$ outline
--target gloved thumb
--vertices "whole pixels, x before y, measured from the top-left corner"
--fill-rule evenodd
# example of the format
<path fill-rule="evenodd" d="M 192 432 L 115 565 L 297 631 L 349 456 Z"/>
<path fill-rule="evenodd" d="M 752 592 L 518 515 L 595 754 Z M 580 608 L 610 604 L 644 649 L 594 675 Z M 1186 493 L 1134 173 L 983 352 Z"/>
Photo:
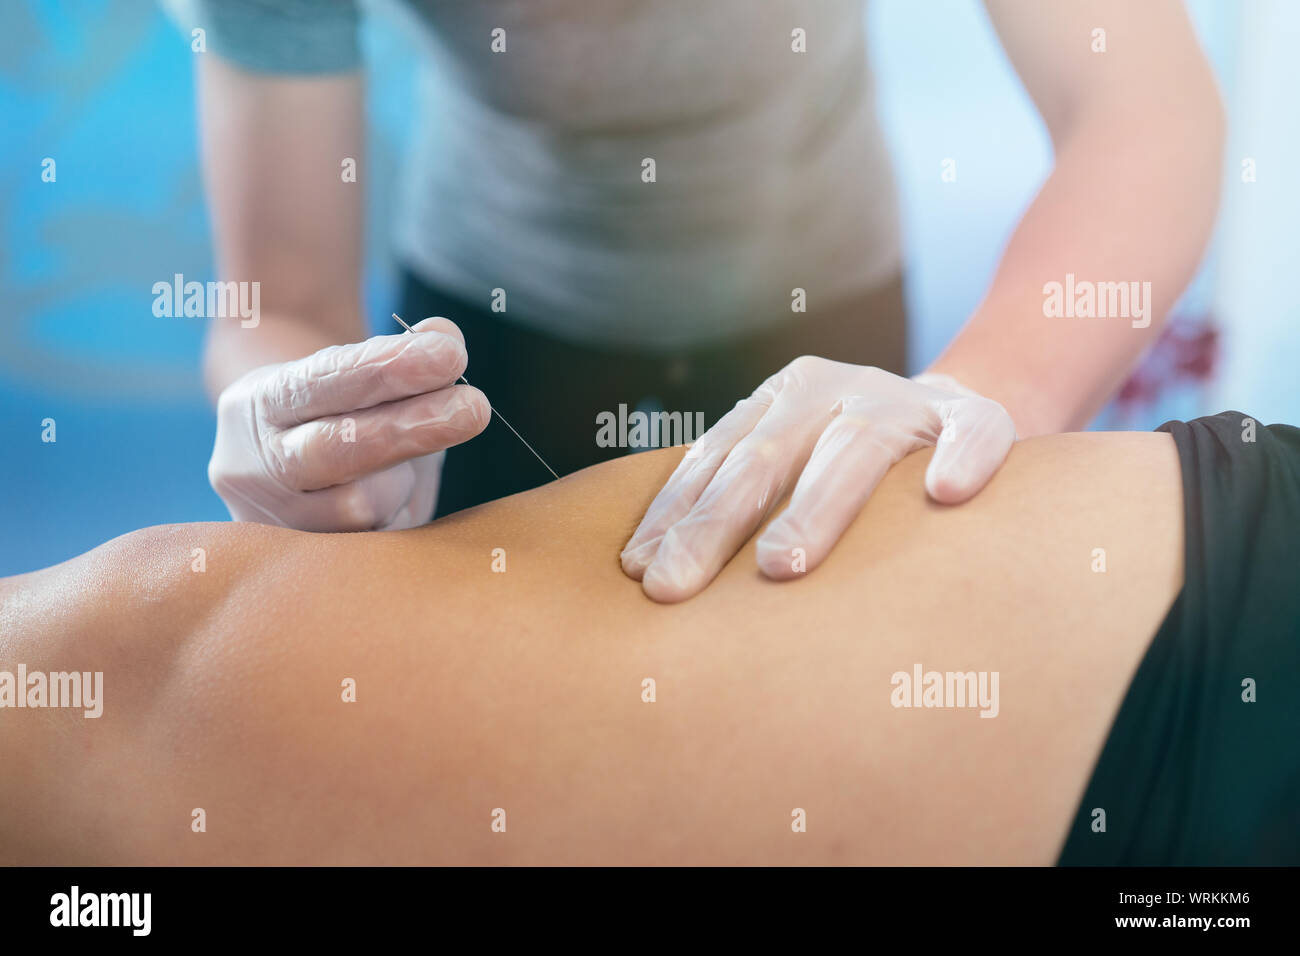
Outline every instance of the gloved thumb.
<path fill-rule="evenodd" d="M 998 402 L 976 395 L 939 399 L 936 407 L 941 423 L 941 431 L 925 477 L 926 490 L 932 499 L 943 504 L 958 504 L 971 498 L 984 487 L 1004 462 L 1017 437 L 1014 421 Z"/>

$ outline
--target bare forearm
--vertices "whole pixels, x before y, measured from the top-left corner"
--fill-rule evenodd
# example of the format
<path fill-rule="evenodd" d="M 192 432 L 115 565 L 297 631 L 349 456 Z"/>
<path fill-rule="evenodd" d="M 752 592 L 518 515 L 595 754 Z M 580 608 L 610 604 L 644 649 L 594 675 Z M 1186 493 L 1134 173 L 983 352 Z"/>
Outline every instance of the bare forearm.
<path fill-rule="evenodd" d="M 1054 172 L 1013 235 L 986 299 L 931 370 L 950 374 L 968 386 L 1004 404 L 1023 436 L 1083 427 L 1120 384 L 1143 350 L 1154 341 L 1169 310 L 1194 273 L 1212 226 L 1218 198 L 1221 130 L 1217 113 L 1198 120 L 1182 120 L 1163 130 L 1133 117 L 1121 124 L 1103 115 L 1080 125 L 1075 137 L 1062 149 Z M 1054 317 L 1045 316 L 1046 284 L 1067 282 L 1068 274 L 1077 282 L 1123 283 L 1143 298 L 1129 301 L 1129 315 Z M 1193 135 L 1208 147 L 1189 149 L 1187 143 Z"/>
<path fill-rule="evenodd" d="M 1219 151 L 1184 151 L 1181 138 L 1155 153 L 1148 146 L 1120 143 L 1106 154 L 1103 168 L 1097 168 L 1098 145 L 1084 138 L 1111 127 L 1098 123 L 1062 152 L 1057 168 L 1013 236 L 986 299 L 933 368 L 1002 403 L 1012 415 L 1021 436 L 1083 427 L 1119 385 L 1144 349 L 1154 341 L 1169 310 L 1193 274 L 1209 233 L 1218 199 Z M 1078 282 L 1124 283 L 1142 299 L 1130 298 L 1128 316 L 1103 316 L 1100 306 L 1094 316 L 1052 317 L 1045 315 L 1046 283 L 1066 283 L 1069 274 Z"/>
<path fill-rule="evenodd" d="M 1209 236 L 1217 207 L 1225 120 L 1216 84 L 1181 4 L 1164 2 L 1133 4 L 1104 0 L 1088 5 L 1054 5 L 988 0 L 988 7 L 1006 49 L 1046 122 L 1056 153 L 1055 169 L 1013 234 L 984 301 L 933 368 L 1004 404 L 1022 436 L 1083 427 L 1118 386 L 1144 349 L 1154 341 L 1170 308 L 1194 273 Z M 1049 282 L 1066 286 L 1071 275 L 1075 283 L 1122 285 L 1141 294 L 1141 316 L 1131 300 L 1123 316 L 1097 302 L 1050 317 L 1045 311 Z M 1099 25 L 1104 25 L 1111 46 L 1101 51 L 1088 40 Z"/>
<path fill-rule="evenodd" d="M 210 328 L 204 362 L 205 381 L 212 397 L 251 368 L 306 356 L 322 347 L 356 341 L 366 334 L 360 304 L 361 259 L 364 155 L 363 86 L 359 73 L 319 77 L 277 77 L 247 72 L 214 56 L 201 58 L 198 76 L 204 176 L 212 217 L 217 276 L 225 281 L 257 282 L 262 312 L 253 326 L 217 321 Z"/>

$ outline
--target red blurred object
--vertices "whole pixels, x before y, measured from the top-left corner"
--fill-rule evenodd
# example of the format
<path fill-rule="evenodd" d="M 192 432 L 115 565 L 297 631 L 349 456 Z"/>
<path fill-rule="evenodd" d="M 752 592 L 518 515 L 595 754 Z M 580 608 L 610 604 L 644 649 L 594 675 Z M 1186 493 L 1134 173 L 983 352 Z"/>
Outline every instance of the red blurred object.
<path fill-rule="evenodd" d="M 1182 317 L 1171 318 L 1154 345 L 1120 389 L 1114 403 L 1123 411 L 1131 412 L 1145 405 L 1151 405 L 1170 388 L 1178 384 L 1209 381 L 1216 371 L 1220 352 L 1220 329 L 1211 314 L 1194 318 Z"/>

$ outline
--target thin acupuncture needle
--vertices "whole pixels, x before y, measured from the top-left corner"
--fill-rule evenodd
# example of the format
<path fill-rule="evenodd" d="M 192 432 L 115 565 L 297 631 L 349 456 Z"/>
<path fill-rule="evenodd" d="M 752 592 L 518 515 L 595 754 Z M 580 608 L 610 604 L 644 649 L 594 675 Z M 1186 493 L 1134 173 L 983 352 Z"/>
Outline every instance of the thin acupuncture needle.
<path fill-rule="evenodd" d="M 540 455 L 506 419 L 489 402 L 490 409 L 537 459 L 557 481 L 559 476 Z M 415 334 L 413 329 L 397 314 L 393 312 L 392 317 L 404 328 L 407 333 Z M 467 385 L 470 384 L 463 374 L 460 377 L 460 381 Z"/>

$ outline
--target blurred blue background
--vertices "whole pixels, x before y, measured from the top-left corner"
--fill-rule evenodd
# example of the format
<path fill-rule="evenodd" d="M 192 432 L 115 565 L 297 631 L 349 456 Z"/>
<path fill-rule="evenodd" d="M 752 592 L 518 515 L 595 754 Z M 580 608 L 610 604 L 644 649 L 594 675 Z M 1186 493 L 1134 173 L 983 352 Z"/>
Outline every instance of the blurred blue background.
<path fill-rule="evenodd" d="M 196 147 L 192 58 L 188 41 L 155 0 L 8 0 L 0 6 L 0 296 L 7 315 L 0 325 L 0 576 L 53 564 L 132 529 L 163 522 L 225 519 L 226 511 L 205 480 L 215 427 L 199 374 L 200 320 L 154 318 L 151 285 L 178 272 L 202 280 L 213 276 Z M 902 197 L 915 367 L 933 358 L 978 301 L 1008 234 L 1048 170 L 1051 156 L 1047 136 L 976 0 L 874 0 L 865 23 Z M 1151 428 L 1165 420 L 1237 407 L 1267 421 L 1300 421 L 1298 300 L 1289 287 L 1300 261 L 1293 235 L 1300 190 L 1293 163 L 1300 152 L 1300 67 L 1285 38 L 1300 36 L 1300 4 L 1277 0 L 1194 0 L 1188 5 L 1224 91 L 1230 118 L 1222 212 L 1212 249 L 1175 315 L 1196 327 L 1210 322 L 1221 331 L 1222 356 L 1210 381 L 1166 382 L 1157 394 L 1106 409 L 1095 427 Z M 386 3 L 375 3 L 365 29 L 371 130 L 366 299 L 372 318 L 391 309 L 394 279 L 386 229 L 412 92 L 414 49 Z M 942 183 L 939 164 L 947 157 L 959 158 L 958 182 Z M 1247 156 L 1256 163 L 1258 181 L 1242 183 L 1239 166 Z M 42 419 L 57 422 L 57 443 L 41 442 Z M 41 182 L 42 160 L 57 162 L 57 181 Z"/>

